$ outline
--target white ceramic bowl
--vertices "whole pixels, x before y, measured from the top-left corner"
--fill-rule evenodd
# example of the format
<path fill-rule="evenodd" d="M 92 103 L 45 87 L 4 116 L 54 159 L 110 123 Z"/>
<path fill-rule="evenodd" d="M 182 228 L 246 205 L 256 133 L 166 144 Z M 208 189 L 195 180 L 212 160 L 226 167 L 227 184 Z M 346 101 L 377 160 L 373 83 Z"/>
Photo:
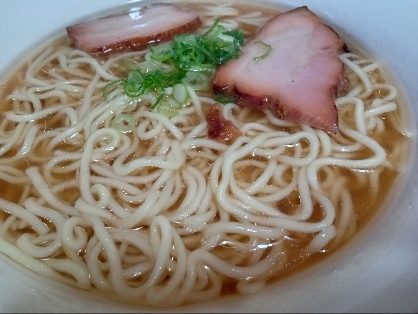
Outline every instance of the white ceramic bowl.
<path fill-rule="evenodd" d="M 418 312 L 418 210 L 418 160 L 414 160 L 408 176 L 403 176 L 380 213 L 359 236 L 346 247 L 328 259 L 305 272 L 269 287 L 261 293 L 250 297 L 225 299 L 206 305 L 172 309 L 173 312 L 354 312 Z M 352 0 L 336 1 L 314 0 L 268 0 L 264 2 L 276 2 L 285 8 L 306 5 L 337 31 L 351 39 L 384 64 L 388 72 L 403 90 L 404 97 L 412 107 L 406 121 L 411 131 L 415 129 L 415 120 L 418 116 L 418 63 L 416 38 L 418 31 L 416 20 L 418 1 L 412 0 Z M 4 75 L 11 67 L 28 53 L 46 40 L 63 32 L 66 26 L 92 18 L 103 12 L 128 1 L 126 0 L 63 0 L 47 1 L 1 0 L 0 5 L 0 74 Z M 9 260 L 0 256 L 0 312 L 137 312 L 141 309 L 118 304 L 42 279 L 20 267 L 12 266 Z M 415 141 L 409 153 L 417 155 L 417 146 Z"/>

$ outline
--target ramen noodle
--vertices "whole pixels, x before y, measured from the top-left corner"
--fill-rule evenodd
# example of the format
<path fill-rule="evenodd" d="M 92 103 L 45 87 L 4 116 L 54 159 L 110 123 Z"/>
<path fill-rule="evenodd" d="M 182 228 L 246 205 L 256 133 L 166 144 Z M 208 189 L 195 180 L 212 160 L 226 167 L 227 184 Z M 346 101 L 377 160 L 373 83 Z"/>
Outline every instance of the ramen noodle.
<path fill-rule="evenodd" d="M 403 170 L 403 152 L 409 136 L 399 119 L 397 88 L 383 78 L 378 63 L 352 48 L 338 57 L 346 66 L 346 86 L 335 101 L 338 110 L 339 132 L 334 134 L 279 119 L 270 112 L 257 113 L 232 103 L 222 105 L 222 116 L 232 121 L 242 134 L 230 146 L 208 138 L 205 112 L 215 101 L 210 86 L 211 72 L 186 83 L 187 101 L 168 114 L 163 106 L 149 107 L 157 98 L 150 92 L 131 99 L 117 85 L 103 94 L 105 86 L 125 76 L 129 68 L 144 66 L 162 68 L 171 66 L 152 61 L 149 50 L 122 53 L 98 60 L 73 46 L 66 36 L 48 44 L 6 81 L 1 103 L 0 146 L 0 251 L 11 259 L 44 277 L 82 289 L 97 290 L 126 302 L 155 306 L 173 306 L 210 300 L 229 293 L 247 294 L 259 291 L 271 280 L 315 256 L 326 256 L 342 245 L 356 233 L 366 217 L 376 210 L 397 176 Z M 200 2 L 183 4 L 198 12 L 203 22 L 197 33 L 203 33 L 218 19 L 228 29 L 241 29 L 247 38 L 255 33 L 275 12 L 269 9 L 226 3 L 218 4 Z"/>

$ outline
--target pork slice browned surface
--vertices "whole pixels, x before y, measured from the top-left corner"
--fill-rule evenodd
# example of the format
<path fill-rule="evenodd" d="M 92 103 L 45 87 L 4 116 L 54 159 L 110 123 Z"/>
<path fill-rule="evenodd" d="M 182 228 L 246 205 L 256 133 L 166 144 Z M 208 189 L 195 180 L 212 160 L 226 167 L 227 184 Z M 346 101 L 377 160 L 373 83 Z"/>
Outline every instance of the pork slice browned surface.
<path fill-rule="evenodd" d="M 345 46 L 335 31 L 320 21 L 317 16 L 306 7 L 301 7 L 276 16 L 269 20 L 252 39 L 245 44 L 240 58 L 231 60 L 219 68 L 214 78 L 213 85 L 215 92 L 220 93 L 232 94 L 239 105 L 251 107 L 260 110 L 271 110 L 278 117 L 301 124 L 306 124 L 330 132 L 336 132 L 338 119 L 337 112 L 334 100 L 343 81 L 344 75 L 344 66 L 338 56 Z"/>
<path fill-rule="evenodd" d="M 218 104 L 214 104 L 208 109 L 206 113 L 206 117 L 208 133 L 209 138 L 215 140 L 224 144 L 229 144 L 235 141 L 235 139 L 242 135 L 241 131 L 234 125 L 232 121 L 223 117 L 222 112 L 221 106 Z"/>
<path fill-rule="evenodd" d="M 132 11 L 87 22 L 67 27 L 67 32 L 71 40 L 83 50 L 93 55 L 101 55 L 118 52 L 140 50 L 147 48 L 148 44 L 153 44 L 172 39 L 176 34 L 183 33 L 195 30 L 201 23 L 200 17 L 194 12 L 184 9 L 172 4 L 164 4 L 160 3 L 147 6 L 139 10 Z"/>

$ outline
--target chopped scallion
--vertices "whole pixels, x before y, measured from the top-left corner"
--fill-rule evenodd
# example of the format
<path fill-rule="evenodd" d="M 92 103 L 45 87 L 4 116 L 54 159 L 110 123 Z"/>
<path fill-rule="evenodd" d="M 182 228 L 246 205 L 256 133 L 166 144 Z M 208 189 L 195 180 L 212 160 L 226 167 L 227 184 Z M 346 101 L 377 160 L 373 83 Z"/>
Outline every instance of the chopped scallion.
<path fill-rule="evenodd" d="M 222 104 L 234 103 L 235 101 L 235 100 L 234 96 L 225 94 L 218 94 L 214 96 L 215 101 L 216 101 Z"/>
<path fill-rule="evenodd" d="M 268 56 L 272 48 L 271 45 L 268 44 L 262 41 L 257 41 L 253 42 L 256 44 L 260 44 L 267 48 L 267 51 L 263 54 L 259 56 L 257 56 L 253 58 L 255 61 L 259 61 L 259 60 L 263 59 Z"/>
<path fill-rule="evenodd" d="M 123 114 L 116 115 L 111 124 L 111 127 L 123 133 L 127 133 L 132 132 L 136 125 L 134 116 L 130 114 Z"/>
<path fill-rule="evenodd" d="M 126 95 L 133 98 L 145 94 L 152 94 L 156 99 L 150 108 L 155 109 L 164 99 L 171 98 L 181 105 L 186 103 L 189 97 L 186 84 L 197 90 L 209 88 L 206 82 L 211 77 L 218 66 L 223 64 L 233 58 L 238 58 L 241 53 L 241 49 L 244 39 L 243 33 L 239 30 L 228 30 L 223 26 L 219 24 L 219 19 L 216 19 L 212 26 L 203 35 L 191 34 L 180 34 L 175 36 L 170 44 L 166 43 L 151 47 L 149 57 L 154 62 L 152 67 L 139 67 L 131 68 L 125 78 L 112 82 L 105 86 L 104 91 L 105 96 L 116 86 L 121 85 Z M 170 115 L 176 110 L 166 109 L 161 109 Z M 170 107 L 169 103 L 165 103 L 164 107 Z M 170 95 L 166 96 L 166 91 L 170 91 Z M 167 72 L 166 64 L 171 70 Z M 167 90 L 170 86 L 173 90 Z"/>
<path fill-rule="evenodd" d="M 164 51 L 164 48 L 154 47 L 150 48 L 152 58 L 158 60 L 168 60 L 167 56 L 170 54 L 176 65 L 181 69 L 185 71 L 206 71 L 217 67 L 233 58 L 237 58 L 241 53 L 241 49 L 244 39 L 243 33 L 238 30 L 228 30 L 223 26 L 219 24 L 219 19 L 216 19 L 208 31 L 201 35 L 191 34 L 181 34 L 174 36 L 170 48 Z"/>
<path fill-rule="evenodd" d="M 173 85 L 173 93 L 172 93 L 174 100 L 183 105 L 184 103 L 185 105 L 189 97 L 189 94 L 187 89 L 186 86 L 180 83 Z"/>

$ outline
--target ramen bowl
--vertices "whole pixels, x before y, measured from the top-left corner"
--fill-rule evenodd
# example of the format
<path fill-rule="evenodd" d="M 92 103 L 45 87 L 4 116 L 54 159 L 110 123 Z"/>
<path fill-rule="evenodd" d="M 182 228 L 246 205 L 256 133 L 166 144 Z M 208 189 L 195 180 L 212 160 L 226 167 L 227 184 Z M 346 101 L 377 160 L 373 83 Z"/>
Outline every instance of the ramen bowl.
<path fill-rule="evenodd" d="M 418 67 L 415 38 L 418 31 L 415 14 L 418 10 L 418 2 L 410 0 L 400 2 L 371 0 L 365 1 L 274 0 L 263 0 L 260 4 L 277 5 L 279 9 L 287 10 L 302 5 L 306 5 L 336 31 L 379 61 L 385 74 L 400 88 L 401 99 L 408 107 L 402 120 L 411 137 L 411 144 L 406 153 L 408 157 L 402 172 L 379 211 L 349 243 L 326 259 L 278 282 L 270 284 L 260 292 L 246 296 L 230 296 L 221 298 L 209 303 L 182 306 L 177 308 L 152 309 L 120 303 L 99 295 L 79 290 L 42 278 L 4 256 L 0 256 L 0 312 L 148 312 L 152 311 L 189 312 L 391 312 L 418 312 L 418 306 L 418 243 L 418 185 L 417 166 L 416 120 L 418 116 L 418 88 L 416 82 Z M 100 16 L 128 2 L 119 0 L 64 1 L 66 0 L 28 2 L 12 0 L 2 0 L 0 4 L 0 31 L 2 42 L 0 53 L 0 74 L 4 77 L 18 63 L 40 45 L 52 38 L 64 33 L 65 27 Z M 130 5 L 142 5 L 143 1 L 130 1 Z"/>

